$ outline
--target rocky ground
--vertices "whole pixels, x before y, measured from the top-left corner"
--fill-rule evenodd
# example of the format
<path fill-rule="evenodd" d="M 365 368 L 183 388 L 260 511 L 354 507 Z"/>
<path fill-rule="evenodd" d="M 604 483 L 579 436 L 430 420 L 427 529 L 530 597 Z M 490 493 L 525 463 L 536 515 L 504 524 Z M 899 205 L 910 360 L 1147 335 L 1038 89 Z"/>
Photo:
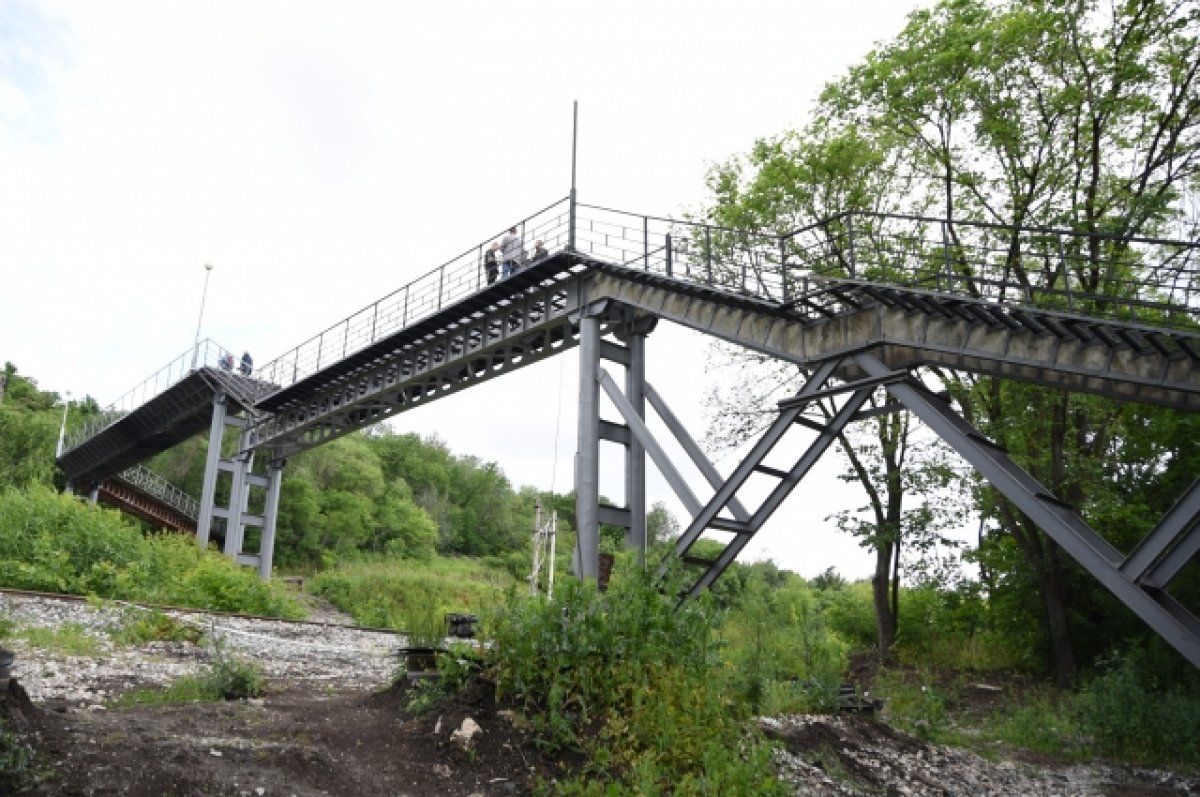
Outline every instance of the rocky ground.
<path fill-rule="evenodd" d="M 15 687 L 0 697 L 0 713 L 35 749 L 33 795 L 373 795 L 513 795 L 533 793 L 535 781 L 552 782 L 570 763 L 544 760 L 531 745 L 515 715 L 498 706 L 488 685 L 481 680 L 428 716 L 409 713 L 406 687 L 392 687 L 399 636 L 344 627 L 347 618 L 326 612 L 327 624 L 301 624 L 172 612 L 230 650 L 262 666 L 270 688 L 261 700 L 107 708 L 112 698 L 134 689 L 161 686 L 205 668 L 212 653 L 211 642 L 115 646 L 105 630 L 126 621 L 132 609 L 0 594 L 0 613 L 23 627 L 61 628 L 72 622 L 100 641 L 102 654 L 80 657 L 30 647 L 17 638 L 4 643 L 16 652 Z M 930 745 L 867 717 L 765 717 L 761 725 L 781 745 L 775 756 L 779 774 L 800 795 L 1060 795 L 1200 795 L 1200 778 L 1102 764 L 1060 765 L 1009 758 L 992 762 L 967 751 Z"/>

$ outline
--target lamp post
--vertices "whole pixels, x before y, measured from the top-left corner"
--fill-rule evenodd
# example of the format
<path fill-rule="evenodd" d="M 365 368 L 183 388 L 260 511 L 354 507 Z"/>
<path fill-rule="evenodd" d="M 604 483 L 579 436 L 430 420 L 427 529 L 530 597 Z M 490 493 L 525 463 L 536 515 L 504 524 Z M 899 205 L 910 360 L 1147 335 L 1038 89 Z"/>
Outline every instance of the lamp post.
<path fill-rule="evenodd" d="M 67 420 L 70 402 L 71 390 L 65 391 L 67 399 L 64 405 L 64 409 L 56 449 L 56 459 L 60 458 L 63 452 L 65 437 L 65 428 Z"/>
<path fill-rule="evenodd" d="M 191 370 L 195 370 L 197 365 L 198 357 L 198 351 L 200 339 L 200 334 L 209 279 L 211 272 L 213 268 L 212 264 L 206 263 L 205 266 L 206 273 L 195 337 L 193 356 L 191 366 Z"/>

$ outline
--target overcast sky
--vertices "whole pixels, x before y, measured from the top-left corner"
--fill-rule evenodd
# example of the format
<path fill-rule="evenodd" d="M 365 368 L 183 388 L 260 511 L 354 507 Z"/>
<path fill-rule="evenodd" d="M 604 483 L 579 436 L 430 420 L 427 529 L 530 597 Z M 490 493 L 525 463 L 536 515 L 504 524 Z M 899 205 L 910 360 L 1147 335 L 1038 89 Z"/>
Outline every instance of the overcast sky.
<path fill-rule="evenodd" d="M 208 262 L 213 264 L 200 334 L 264 362 L 568 193 L 571 175 L 572 101 L 579 101 L 578 186 L 582 202 L 667 217 L 701 201 L 707 165 L 748 150 L 755 139 L 802 125 L 816 92 L 900 28 L 916 0 L 799 0 L 554 2 L 221 2 L 0 0 L 0 361 L 9 361 L 47 390 L 91 395 L 105 405 L 193 345 Z M 570 490 L 575 439 L 576 361 L 570 353 L 396 418 L 393 429 L 439 435 L 456 452 L 498 462 L 515 485 Z M 837 509 L 862 503 L 860 492 L 836 483 L 832 461 L 801 486 L 741 558 L 767 558 L 810 577 L 832 566 L 851 578 L 869 575 L 871 558 L 823 519 Z M 703 437 L 706 339 L 662 325 L 648 340 L 648 377 L 698 438 Z M 685 525 L 687 518 L 661 478 L 653 477 L 648 501 L 665 500 Z M 621 468 L 617 451 L 607 451 L 601 468 L 610 478 Z M 737 461 L 726 456 L 717 466 L 727 474 Z M 616 479 L 603 492 L 620 497 Z"/>

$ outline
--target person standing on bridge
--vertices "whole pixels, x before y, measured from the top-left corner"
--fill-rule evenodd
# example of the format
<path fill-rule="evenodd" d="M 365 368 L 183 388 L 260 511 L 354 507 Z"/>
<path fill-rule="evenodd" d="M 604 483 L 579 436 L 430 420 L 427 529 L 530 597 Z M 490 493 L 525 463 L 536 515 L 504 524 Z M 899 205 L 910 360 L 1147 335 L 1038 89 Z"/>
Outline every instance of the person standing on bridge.
<path fill-rule="evenodd" d="M 249 352 L 244 350 L 240 363 L 240 373 L 244 376 L 250 376 L 253 368 L 253 361 Z"/>
<path fill-rule="evenodd" d="M 524 251 L 521 239 L 517 234 L 516 227 L 512 227 L 502 239 L 501 244 L 501 256 L 502 260 L 501 277 L 506 278 L 516 273 L 519 269 L 524 256 Z"/>
<path fill-rule="evenodd" d="M 488 285 L 493 284 L 497 279 L 499 271 L 499 264 L 497 260 L 497 256 L 500 246 L 497 242 L 492 242 L 490 246 L 484 254 L 484 266 Z"/>
<path fill-rule="evenodd" d="M 536 240 L 533 251 L 528 264 L 532 265 L 544 260 L 549 256 L 542 240 Z"/>

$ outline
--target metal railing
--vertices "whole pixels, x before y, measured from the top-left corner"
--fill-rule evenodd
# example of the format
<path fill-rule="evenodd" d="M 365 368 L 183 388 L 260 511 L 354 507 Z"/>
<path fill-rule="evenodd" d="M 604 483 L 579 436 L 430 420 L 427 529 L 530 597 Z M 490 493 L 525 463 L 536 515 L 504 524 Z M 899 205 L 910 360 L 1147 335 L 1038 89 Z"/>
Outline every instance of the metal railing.
<path fill-rule="evenodd" d="M 258 398 L 295 384 L 326 367 L 438 312 L 487 286 L 487 276 L 484 269 L 484 254 L 491 242 L 499 240 L 511 228 L 515 228 L 528 257 L 535 241 L 542 240 L 550 256 L 567 248 L 570 228 L 570 199 L 564 198 L 479 243 L 419 278 L 329 327 L 293 349 L 258 369 L 257 376 L 261 383 Z"/>
<path fill-rule="evenodd" d="M 734 294 L 810 308 L 839 302 L 835 288 L 869 283 L 1136 323 L 1193 329 L 1200 326 L 1200 243 L 898 215 L 854 212 L 839 214 L 783 234 L 743 230 L 572 203 L 569 196 L 491 236 L 410 283 L 331 326 L 255 371 L 252 403 L 292 385 L 369 346 L 431 316 L 488 286 L 483 253 L 512 226 L 528 254 L 535 240 L 542 240 L 550 255 L 564 251 L 701 284 Z M 67 435 L 68 451 L 185 377 L 192 369 L 192 348 Z M 201 345 L 197 365 L 215 367 L 226 349 L 207 339 Z"/>
<path fill-rule="evenodd" d="M 199 520 L 199 499 L 188 494 L 161 476 L 139 464 L 122 471 L 116 478 L 120 481 L 134 487 L 166 504 L 192 520 Z"/>
<path fill-rule="evenodd" d="M 576 249 L 582 254 L 739 294 L 795 304 L 811 303 L 829 295 L 830 284 L 876 283 L 989 302 L 1019 305 L 1141 324 L 1193 328 L 1200 324 L 1200 243 L 1043 228 L 1016 227 L 914 216 L 862 213 L 843 213 L 785 234 L 765 234 L 687 221 L 646 216 L 581 204 L 577 218 Z"/>
<path fill-rule="evenodd" d="M 149 377 L 95 414 L 89 416 L 76 425 L 65 435 L 64 452 L 73 449 L 176 384 L 198 367 L 219 367 L 220 358 L 231 352 L 210 339 L 205 339 L 196 346 L 191 347 Z"/>

